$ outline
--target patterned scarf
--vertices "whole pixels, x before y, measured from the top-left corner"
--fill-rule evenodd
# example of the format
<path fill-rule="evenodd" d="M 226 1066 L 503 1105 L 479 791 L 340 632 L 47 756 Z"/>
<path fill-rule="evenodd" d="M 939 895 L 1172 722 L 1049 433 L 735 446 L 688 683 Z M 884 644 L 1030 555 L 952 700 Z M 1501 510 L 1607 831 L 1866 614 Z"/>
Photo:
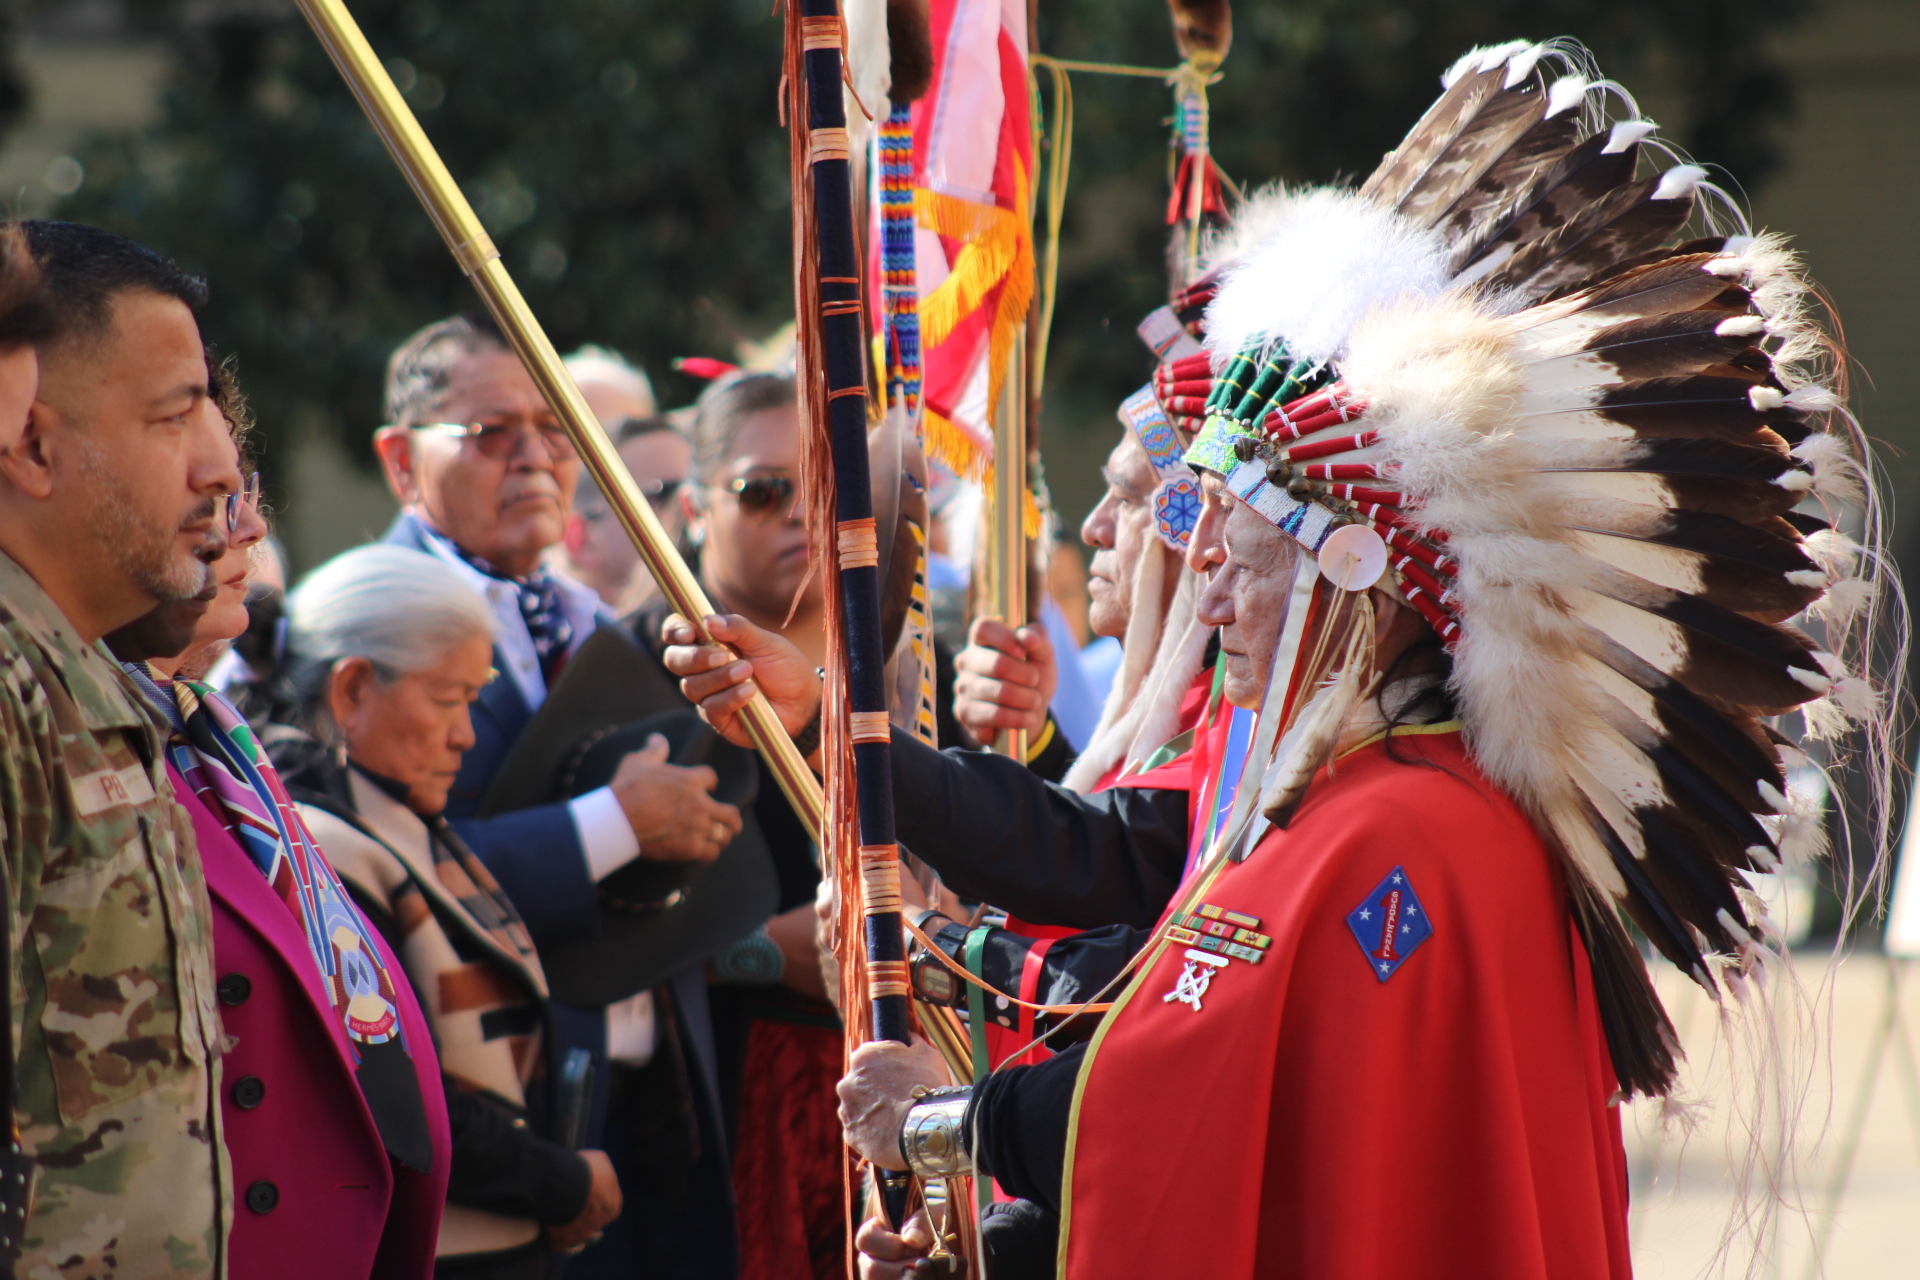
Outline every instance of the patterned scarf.
<path fill-rule="evenodd" d="M 573 636 L 573 628 L 564 611 L 552 572 L 544 564 L 525 577 L 512 577 L 500 571 L 488 561 L 468 551 L 436 532 L 436 537 L 466 564 L 486 576 L 514 587 L 520 612 L 533 643 L 545 678 L 549 681 L 554 679 L 568 652 Z"/>
<path fill-rule="evenodd" d="M 415 814 L 427 829 L 436 878 L 440 886 L 504 954 L 515 957 L 533 972 L 541 972 L 535 945 L 520 915 L 491 873 L 441 815 Z M 349 758 L 351 767 L 389 797 L 405 806 L 405 786 Z M 386 839 L 363 815 L 357 825 L 384 843 Z"/>
<path fill-rule="evenodd" d="M 299 924 L 354 1055 L 357 1079 L 389 1153 L 422 1172 L 431 1166 L 431 1144 L 417 1078 L 399 1016 L 394 978 L 385 966 L 367 924 L 312 837 L 247 722 L 212 686 L 197 681 L 163 679 L 144 666 L 138 669 L 179 712 L 168 750 L 172 762 L 213 814 L 219 817 Z"/>

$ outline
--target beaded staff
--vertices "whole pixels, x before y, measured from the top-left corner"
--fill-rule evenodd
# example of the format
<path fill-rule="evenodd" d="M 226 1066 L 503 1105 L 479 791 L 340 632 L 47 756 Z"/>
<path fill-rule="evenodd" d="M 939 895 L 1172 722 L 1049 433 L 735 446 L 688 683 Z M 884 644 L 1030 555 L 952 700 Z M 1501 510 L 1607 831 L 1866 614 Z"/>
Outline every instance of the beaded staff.
<path fill-rule="evenodd" d="M 1169 0 L 1177 47 L 1185 60 L 1171 78 L 1175 99 L 1170 150 L 1171 189 L 1165 220 L 1174 233 L 1169 248 L 1168 263 L 1174 289 L 1192 283 L 1198 274 L 1203 229 L 1223 224 L 1228 217 L 1220 170 L 1211 157 L 1207 85 L 1214 80 L 1232 42 L 1231 6 L 1226 0 Z"/>
<path fill-rule="evenodd" d="M 904 411 L 913 425 L 916 441 L 925 447 L 925 421 L 921 413 L 922 367 L 916 263 L 913 181 L 914 150 L 910 104 L 897 101 L 876 133 L 881 289 L 881 344 L 887 401 Z M 931 612 L 927 581 L 927 551 L 924 531 L 916 529 L 918 544 L 916 570 L 906 626 L 909 659 L 916 665 L 913 730 L 928 745 L 937 745 Z"/>

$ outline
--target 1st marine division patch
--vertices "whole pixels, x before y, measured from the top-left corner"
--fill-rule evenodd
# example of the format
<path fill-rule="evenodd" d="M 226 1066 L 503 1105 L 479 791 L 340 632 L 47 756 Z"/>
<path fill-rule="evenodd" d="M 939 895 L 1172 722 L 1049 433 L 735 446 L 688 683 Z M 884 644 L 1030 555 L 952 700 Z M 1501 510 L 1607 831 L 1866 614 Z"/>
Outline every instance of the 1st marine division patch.
<path fill-rule="evenodd" d="M 1418 947 L 1432 935 L 1433 927 L 1403 868 L 1397 866 L 1366 899 L 1347 916 L 1347 922 L 1377 979 L 1385 983 Z"/>

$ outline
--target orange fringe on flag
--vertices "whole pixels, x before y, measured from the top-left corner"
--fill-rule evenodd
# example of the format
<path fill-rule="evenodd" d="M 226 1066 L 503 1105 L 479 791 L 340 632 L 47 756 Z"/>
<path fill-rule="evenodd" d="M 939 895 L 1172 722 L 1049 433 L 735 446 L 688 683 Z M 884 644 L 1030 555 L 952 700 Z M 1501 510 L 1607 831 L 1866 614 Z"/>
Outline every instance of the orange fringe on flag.
<path fill-rule="evenodd" d="M 1015 206 L 1012 210 L 965 200 L 923 188 L 915 188 L 915 212 L 920 225 L 964 244 L 948 277 L 921 301 L 920 325 L 923 352 L 944 341 L 998 290 L 988 332 L 988 404 L 998 406 L 1012 342 L 1020 324 L 1025 322 L 1034 293 L 1035 257 L 1029 216 L 1030 192 L 1026 166 L 1015 158 Z M 928 453 L 961 476 L 978 479 L 988 464 L 987 453 L 972 436 L 929 408 L 926 413 Z"/>

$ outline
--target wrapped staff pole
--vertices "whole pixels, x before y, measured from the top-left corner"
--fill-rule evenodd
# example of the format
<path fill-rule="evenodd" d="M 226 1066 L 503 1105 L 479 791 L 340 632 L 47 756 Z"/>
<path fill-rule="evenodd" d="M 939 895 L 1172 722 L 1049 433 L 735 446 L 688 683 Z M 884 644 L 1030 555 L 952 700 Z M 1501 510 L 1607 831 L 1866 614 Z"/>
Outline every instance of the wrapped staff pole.
<path fill-rule="evenodd" d="M 868 449 L 868 397 L 860 258 L 854 231 L 846 117 L 842 93 L 845 31 L 836 0 L 787 0 L 786 58 L 800 400 L 804 433 L 803 482 L 816 562 L 837 566 L 838 592 L 827 601 L 829 673 L 822 715 L 829 802 L 823 820 L 830 873 L 841 886 L 844 904 L 855 884 L 861 913 L 859 957 L 842 954 L 842 974 L 865 978 L 871 1038 L 911 1043 L 908 973 L 893 802 L 877 546 Z M 884 1212 L 896 1226 L 905 1218 L 910 1179 L 876 1170 Z M 858 986 L 842 986 L 850 1038 L 859 1035 Z M 857 865 L 847 866 L 847 846 L 857 846 Z"/>
<path fill-rule="evenodd" d="M 789 63 L 798 44 L 801 75 L 788 77 L 797 98 L 790 113 L 796 182 L 795 219 L 797 302 L 804 420 L 815 442 L 824 434 L 830 453 L 833 524 L 830 545 L 838 572 L 838 635 L 828 639 L 843 654 L 844 701 L 830 697 L 825 713 L 830 746 L 843 711 L 854 770 L 859 879 L 863 892 L 867 982 L 874 1038 L 910 1043 L 907 976 L 893 802 L 876 538 L 867 439 L 868 411 L 859 255 L 853 227 L 846 119 L 841 91 L 844 30 L 836 0 L 789 0 Z M 824 493 L 826 476 L 814 476 L 809 497 Z"/>
<path fill-rule="evenodd" d="M 675 610 L 699 628 L 714 608 L 678 554 L 503 265 L 498 250 L 341 0 L 296 0 L 300 8 L 452 252 L 558 419 L 663 593 Z M 820 837 L 822 801 L 819 785 L 763 696 L 757 694 L 742 714 L 756 745 L 767 760 L 789 802 L 817 841 Z"/>

